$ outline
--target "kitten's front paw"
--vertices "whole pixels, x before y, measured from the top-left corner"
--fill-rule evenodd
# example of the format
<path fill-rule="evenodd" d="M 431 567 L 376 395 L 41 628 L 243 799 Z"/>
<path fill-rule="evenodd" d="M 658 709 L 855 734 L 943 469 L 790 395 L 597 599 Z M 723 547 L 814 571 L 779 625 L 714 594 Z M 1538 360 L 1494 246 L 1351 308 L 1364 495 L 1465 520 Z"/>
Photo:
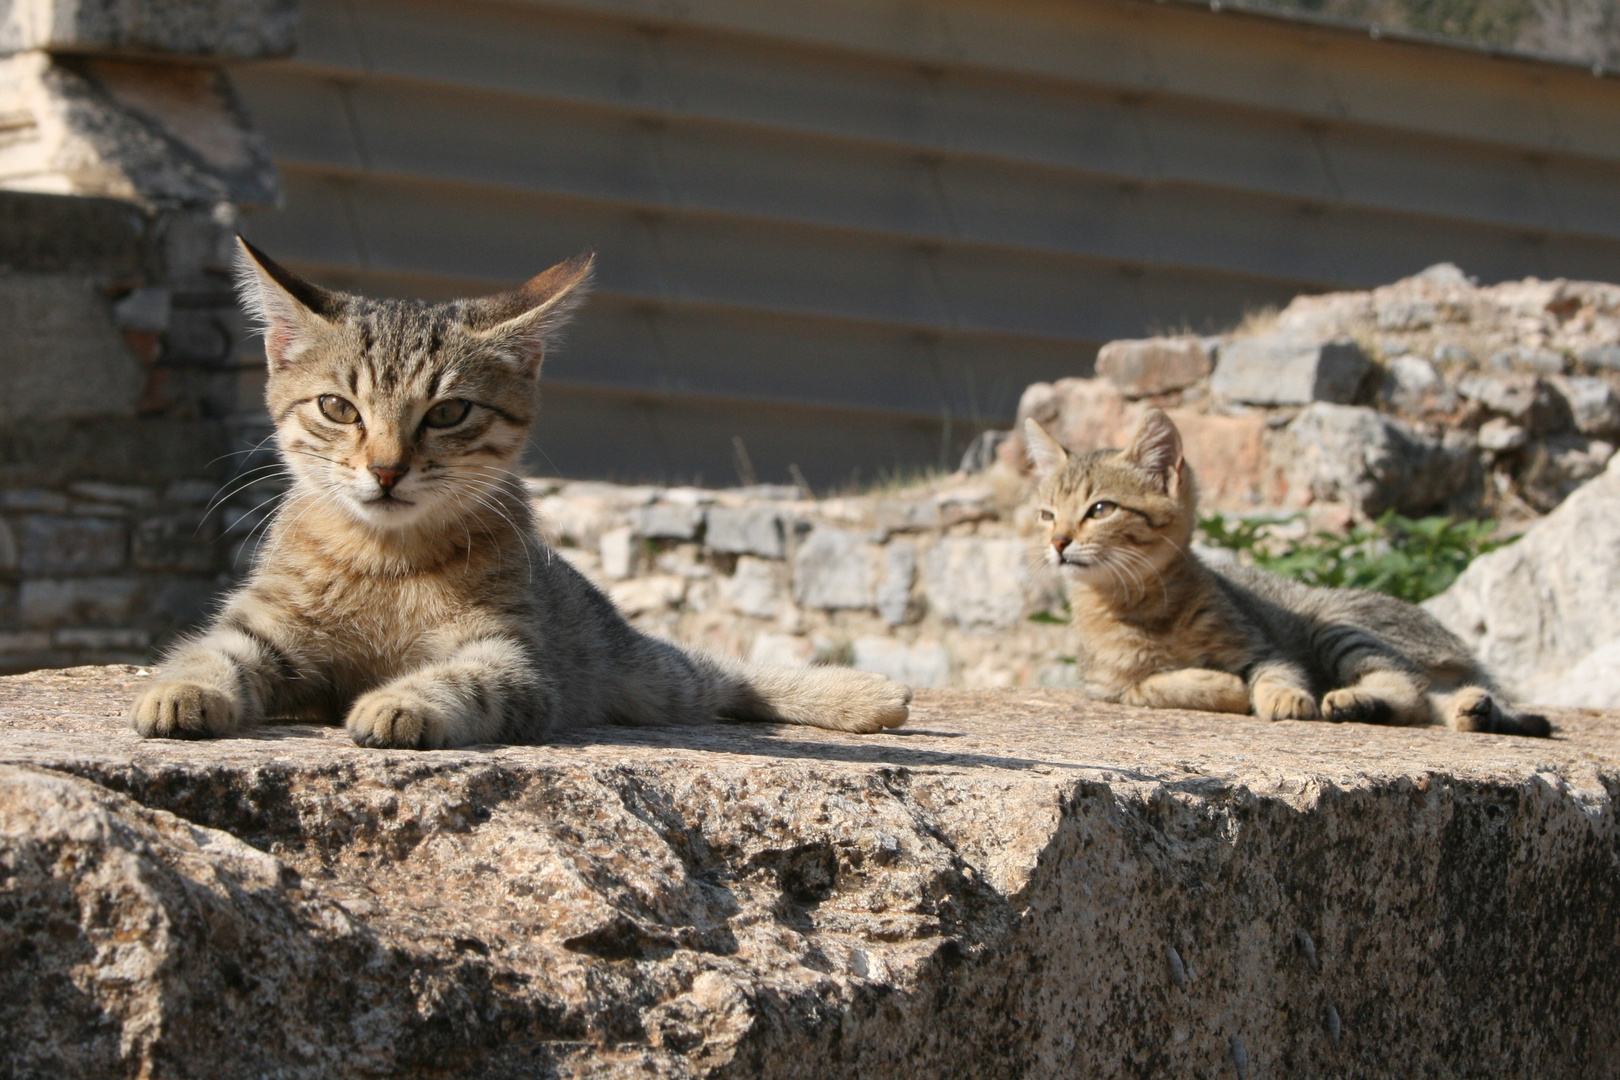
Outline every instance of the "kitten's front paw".
<path fill-rule="evenodd" d="M 1327 693 L 1322 702 L 1322 717 L 1331 722 L 1351 722 L 1381 724 L 1389 724 L 1395 717 L 1394 707 L 1387 701 L 1366 691 L 1353 688 L 1343 688 Z"/>
<path fill-rule="evenodd" d="M 829 668 L 820 670 L 828 679 L 837 679 L 836 695 L 838 699 L 834 715 L 815 722 L 820 726 L 862 734 L 867 734 L 904 725 L 909 717 L 909 705 L 913 695 L 911 687 L 878 674 L 851 669 Z"/>
<path fill-rule="evenodd" d="M 345 726 L 356 743 L 363 746 L 381 748 L 425 749 L 441 748 L 447 745 L 451 722 L 440 706 L 411 690 L 383 687 L 359 698 L 349 712 Z"/>
<path fill-rule="evenodd" d="M 195 739 L 226 736 L 235 733 L 240 725 L 242 710 L 233 697 L 207 685 L 183 680 L 159 681 L 146 688 L 134 701 L 129 716 L 130 725 L 141 737 Z"/>
<path fill-rule="evenodd" d="M 1255 687 L 1253 704 L 1255 713 L 1258 717 L 1272 721 L 1287 720 L 1314 720 L 1318 718 L 1318 709 L 1314 698 L 1305 690 L 1289 685 L 1263 685 Z"/>

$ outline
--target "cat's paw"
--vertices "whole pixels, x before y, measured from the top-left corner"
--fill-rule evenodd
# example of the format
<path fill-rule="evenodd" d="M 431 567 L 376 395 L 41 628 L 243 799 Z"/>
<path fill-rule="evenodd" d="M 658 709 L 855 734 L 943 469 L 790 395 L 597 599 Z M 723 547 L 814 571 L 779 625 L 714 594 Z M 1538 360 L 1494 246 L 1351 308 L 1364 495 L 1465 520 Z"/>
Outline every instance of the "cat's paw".
<path fill-rule="evenodd" d="M 183 680 L 167 680 L 154 683 L 139 694 L 132 705 L 129 717 L 130 726 L 142 737 L 193 739 L 229 736 L 237 731 L 242 721 L 242 708 L 232 696 L 201 683 Z"/>
<path fill-rule="evenodd" d="M 453 721 L 442 707 L 419 693 L 404 688 L 384 687 L 361 696 L 351 708 L 345 722 L 346 729 L 358 745 L 377 748 L 425 749 L 441 748 L 449 744 Z"/>
<path fill-rule="evenodd" d="M 1281 684 L 1261 684 L 1254 689 L 1253 705 L 1256 716 L 1270 721 L 1289 720 L 1316 720 L 1319 714 L 1316 702 L 1308 691 L 1291 685 Z"/>
<path fill-rule="evenodd" d="M 1544 738 L 1551 735 L 1551 726 L 1546 717 L 1539 714 L 1525 713 L 1502 707 L 1489 692 L 1479 687 L 1464 687 L 1451 697 L 1446 711 L 1448 726 L 1454 730 L 1523 735 Z"/>
<path fill-rule="evenodd" d="M 903 726 L 909 717 L 909 705 L 913 695 L 911 687 L 878 674 L 843 668 L 839 673 L 844 677 L 839 688 L 843 700 L 835 721 L 825 726 L 856 733 L 867 734 Z"/>
<path fill-rule="evenodd" d="M 1395 707 L 1383 698 L 1363 690 L 1352 687 L 1346 687 L 1329 692 L 1324 698 L 1322 704 L 1323 718 L 1331 722 L 1350 722 L 1380 724 L 1390 724 L 1395 718 Z"/>

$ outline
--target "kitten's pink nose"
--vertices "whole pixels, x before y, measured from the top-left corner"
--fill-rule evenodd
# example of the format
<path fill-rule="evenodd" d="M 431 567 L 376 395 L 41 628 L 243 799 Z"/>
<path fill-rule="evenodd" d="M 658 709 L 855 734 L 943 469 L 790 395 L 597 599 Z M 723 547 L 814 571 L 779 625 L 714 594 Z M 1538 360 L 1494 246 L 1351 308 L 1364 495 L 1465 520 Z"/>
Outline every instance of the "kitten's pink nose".
<path fill-rule="evenodd" d="M 386 490 L 392 487 L 409 471 L 408 466 L 402 465 L 392 465 L 388 466 L 372 465 L 368 468 L 376 477 L 381 487 Z"/>
<path fill-rule="evenodd" d="M 1058 534 L 1052 537 L 1051 543 L 1056 552 L 1061 555 L 1072 541 L 1070 536 Z"/>

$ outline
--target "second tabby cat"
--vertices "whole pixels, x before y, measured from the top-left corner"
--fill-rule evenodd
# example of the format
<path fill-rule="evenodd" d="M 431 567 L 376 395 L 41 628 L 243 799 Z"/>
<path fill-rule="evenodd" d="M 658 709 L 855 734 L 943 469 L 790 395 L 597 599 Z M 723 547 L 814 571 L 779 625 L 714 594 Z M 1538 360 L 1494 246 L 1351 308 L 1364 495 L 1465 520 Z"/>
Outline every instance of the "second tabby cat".
<path fill-rule="evenodd" d="M 585 293 L 590 261 L 563 262 L 508 294 L 439 304 L 371 299 L 315 287 L 244 243 L 237 273 L 245 306 L 263 325 L 269 370 L 266 400 L 292 487 L 273 520 L 248 582 L 231 595 L 206 631 L 174 649 L 133 704 L 130 721 L 142 736 L 225 737 L 273 717 L 343 719 L 356 742 L 375 747 L 432 748 L 479 742 L 538 742 L 561 726 L 705 721 L 717 717 L 800 723 L 863 733 L 900 725 L 907 719 L 910 689 L 880 676 L 841 668 L 791 669 L 747 665 L 681 650 L 633 629 L 600 591 L 538 539 L 518 462 L 537 413 L 539 372 L 546 346 Z"/>
<path fill-rule="evenodd" d="M 1180 434 L 1165 412 L 1148 410 L 1125 450 L 1070 455 L 1033 420 L 1025 421 L 1026 441 L 1038 483 L 1037 512 L 1045 528 L 1045 553 L 1063 575 L 1082 648 L 1086 690 L 1095 698 L 1134 705 L 1254 714 L 1269 719 L 1352 721 L 1402 725 L 1443 723 L 1457 730 L 1545 736 L 1551 731 L 1546 718 L 1514 709 L 1464 644 L 1424 611 L 1390 596 L 1362 590 L 1313 588 L 1251 567 L 1208 567 L 1190 551 L 1196 508 L 1195 478 L 1183 458 Z"/>

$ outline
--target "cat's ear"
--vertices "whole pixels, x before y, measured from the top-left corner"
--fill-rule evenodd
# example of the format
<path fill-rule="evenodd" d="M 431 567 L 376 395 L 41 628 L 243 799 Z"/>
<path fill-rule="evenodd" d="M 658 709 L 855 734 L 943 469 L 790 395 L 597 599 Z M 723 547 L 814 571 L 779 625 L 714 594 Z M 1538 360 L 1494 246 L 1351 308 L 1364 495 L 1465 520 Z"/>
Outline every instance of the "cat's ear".
<path fill-rule="evenodd" d="M 1067 451 L 1044 430 L 1042 426 L 1032 418 L 1026 418 L 1024 425 L 1026 451 L 1037 478 L 1043 478 L 1062 467 L 1068 459 Z"/>
<path fill-rule="evenodd" d="M 469 307 L 469 314 L 479 324 L 474 327 L 479 336 L 515 362 L 528 374 L 538 373 L 544 354 L 573 313 L 587 298 L 594 265 L 594 254 L 586 253 L 560 263 L 537 275 L 513 291 L 477 301 Z"/>
<path fill-rule="evenodd" d="M 278 264 L 243 238 L 239 237 L 235 265 L 235 285 L 242 308 L 263 333 L 267 361 L 273 370 L 288 369 L 316 334 L 331 325 L 330 320 L 341 314 L 345 304 L 345 295 L 313 285 Z"/>
<path fill-rule="evenodd" d="M 1151 407 L 1143 416 L 1123 454 L 1126 459 L 1158 478 L 1167 491 L 1179 484 L 1183 455 L 1181 436 L 1173 422 L 1164 411 Z"/>

